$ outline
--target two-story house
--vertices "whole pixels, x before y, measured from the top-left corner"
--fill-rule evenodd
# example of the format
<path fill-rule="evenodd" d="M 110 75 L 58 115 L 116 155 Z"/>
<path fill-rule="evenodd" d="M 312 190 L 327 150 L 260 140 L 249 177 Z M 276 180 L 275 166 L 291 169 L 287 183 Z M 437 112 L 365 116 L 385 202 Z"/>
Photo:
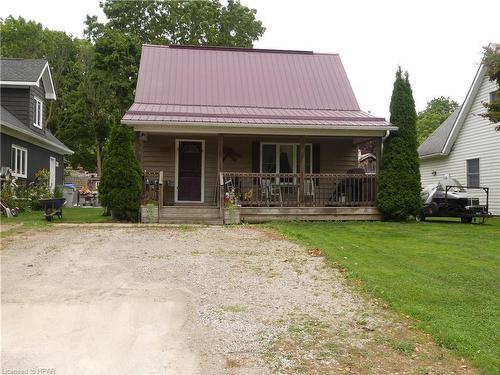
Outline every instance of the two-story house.
<path fill-rule="evenodd" d="M 0 135 L 1 140 L 0 167 L 11 167 L 12 174 L 20 179 L 24 179 L 29 182 L 33 180 L 36 172 L 43 168 L 49 170 L 49 185 L 51 189 L 63 183 L 64 156 L 74 153 L 55 137 L 46 126 L 47 112 L 48 107 L 47 100 L 56 100 L 56 95 L 48 61 L 41 59 L 1 59 L 0 61 L 0 88 L 1 92 Z"/>

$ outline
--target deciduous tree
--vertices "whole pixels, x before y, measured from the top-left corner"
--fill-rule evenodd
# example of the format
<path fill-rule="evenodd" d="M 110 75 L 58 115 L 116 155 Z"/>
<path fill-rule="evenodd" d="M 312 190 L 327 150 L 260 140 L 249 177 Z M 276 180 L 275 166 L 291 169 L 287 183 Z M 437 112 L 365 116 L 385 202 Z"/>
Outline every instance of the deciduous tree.
<path fill-rule="evenodd" d="M 433 99 L 427 103 L 426 109 L 418 113 L 416 129 L 417 129 L 417 140 L 419 144 L 423 143 L 432 132 L 456 110 L 460 106 L 457 102 L 452 100 L 448 97 L 439 97 Z"/>
<path fill-rule="evenodd" d="M 2 57 L 40 59 L 48 59 L 57 96 L 57 101 L 47 101 L 48 109 L 46 122 L 49 129 L 57 134 L 58 130 L 65 125 L 64 112 L 68 105 L 68 96 L 74 88 L 72 80 L 68 79 L 77 56 L 77 50 L 74 39 L 63 32 L 50 30 L 33 21 L 26 21 L 23 17 L 15 18 L 10 16 L 0 22 L 0 32 L 2 41 L 0 49 Z"/>
<path fill-rule="evenodd" d="M 492 44 L 484 48 L 485 52 L 483 60 L 483 64 L 487 67 L 487 70 L 490 81 L 495 81 L 499 87 L 499 88 L 496 92 L 496 98 L 490 102 L 484 103 L 484 105 L 487 109 L 487 113 L 483 115 L 492 122 L 496 124 L 500 123 L 500 45 L 496 44 Z M 500 132 L 500 125 L 496 125 L 495 129 Z"/>

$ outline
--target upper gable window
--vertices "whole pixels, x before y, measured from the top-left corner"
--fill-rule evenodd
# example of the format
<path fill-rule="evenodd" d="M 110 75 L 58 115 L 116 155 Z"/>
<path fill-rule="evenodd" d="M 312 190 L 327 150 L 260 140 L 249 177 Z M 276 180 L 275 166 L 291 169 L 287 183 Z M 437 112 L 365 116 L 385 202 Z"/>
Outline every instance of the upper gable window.
<path fill-rule="evenodd" d="M 34 97 L 34 102 L 35 106 L 34 111 L 34 120 L 33 122 L 34 126 L 38 127 L 38 128 L 42 129 L 43 125 L 43 102 L 40 98 Z"/>
<path fill-rule="evenodd" d="M 493 91 L 489 93 L 489 103 L 491 103 L 497 99 L 497 91 Z"/>

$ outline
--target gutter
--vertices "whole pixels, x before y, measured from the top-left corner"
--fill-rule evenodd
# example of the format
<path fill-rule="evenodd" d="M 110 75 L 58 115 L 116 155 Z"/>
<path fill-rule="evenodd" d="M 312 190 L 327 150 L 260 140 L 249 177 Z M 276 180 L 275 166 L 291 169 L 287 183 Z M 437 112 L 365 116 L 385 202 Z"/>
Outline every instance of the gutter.
<path fill-rule="evenodd" d="M 448 155 L 440 151 L 440 153 L 436 153 L 423 155 L 421 157 L 419 154 L 419 159 L 425 160 L 426 159 L 430 159 L 440 157 L 444 157 Z"/>

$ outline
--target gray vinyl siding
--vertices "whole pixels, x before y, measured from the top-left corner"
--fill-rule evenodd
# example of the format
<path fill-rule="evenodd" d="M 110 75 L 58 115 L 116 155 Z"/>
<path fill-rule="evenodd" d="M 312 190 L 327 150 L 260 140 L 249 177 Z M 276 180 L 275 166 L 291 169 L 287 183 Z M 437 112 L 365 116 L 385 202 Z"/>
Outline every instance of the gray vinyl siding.
<path fill-rule="evenodd" d="M 485 76 L 475 98 L 472 98 L 472 105 L 449 155 L 440 157 L 420 160 L 421 181 L 423 186 L 437 182 L 444 174 L 448 174 L 455 178 L 464 186 L 467 182 L 467 160 L 479 158 L 479 170 L 480 186 L 490 187 L 490 210 L 496 215 L 500 215 L 500 132 L 494 130 L 495 125 L 477 114 L 486 112 L 482 103 L 489 101 L 489 93 L 497 89 L 497 85 Z M 436 171 L 436 177 L 432 173 Z"/>
<path fill-rule="evenodd" d="M 155 171 L 163 171 L 165 181 L 174 186 L 175 178 L 175 139 L 182 139 L 205 140 L 205 184 L 204 197 L 205 204 L 215 203 L 218 178 L 217 173 L 217 136 L 176 135 L 157 135 L 149 134 L 147 141 L 142 142 L 142 146 L 137 149 L 138 156 L 142 170 Z M 349 169 L 357 167 L 357 151 L 350 138 L 341 139 L 337 138 L 306 138 L 306 143 L 320 144 L 320 173 L 345 173 Z M 299 139 L 278 137 L 242 136 L 224 136 L 223 144 L 226 151 L 230 149 L 240 156 L 235 160 L 227 157 L 223 165 L 223 170 L 230 172 L 252 172 L 252 142 L 281 142 L 298 143 Z"/>
<path fill-rule="evenodd" d="M 26 148 L 28 153 L 27 158 L 28 160 L 27 181 L 30 182 L 34 180 L 34 176 L 37 171 L 43 168 L 49 170 L 49 161 L 50 157 L 54 157 L 59 164 L 58 167 L 56 163 L 56 185 L 63 185 L 63 177 L 64 169 L 63 156 L 59 154 L 8 135 L 2 133 L 0 134 L 1 140 L 1 167 L 12 167 L 11 159 L 12 157 L 12 144 Z"/>
<path fill-rule="evenodd" d="M 15 88 L 1 87 L 1 105 L 22 122 L 23 124 L 41 134 L 43 134 L 43 130 L 35 126 L 34 127 L 35 109 L 35 97 L 42 99 L 43 107 L 42 113 L 43 117 L 42 124 L 44 130 L 46 127 L 46 122 L 48 106 L 45 97 L 45 92 L 42 83 L 40 87 L 33 86 L 28 88 Z"/>
<path fill-rule="evenodd" d="M 1 105 L 17 118 L 24 124 L 28 127 L 31 120 L 30 88 L 21 88 L 1 87 Z"/>

